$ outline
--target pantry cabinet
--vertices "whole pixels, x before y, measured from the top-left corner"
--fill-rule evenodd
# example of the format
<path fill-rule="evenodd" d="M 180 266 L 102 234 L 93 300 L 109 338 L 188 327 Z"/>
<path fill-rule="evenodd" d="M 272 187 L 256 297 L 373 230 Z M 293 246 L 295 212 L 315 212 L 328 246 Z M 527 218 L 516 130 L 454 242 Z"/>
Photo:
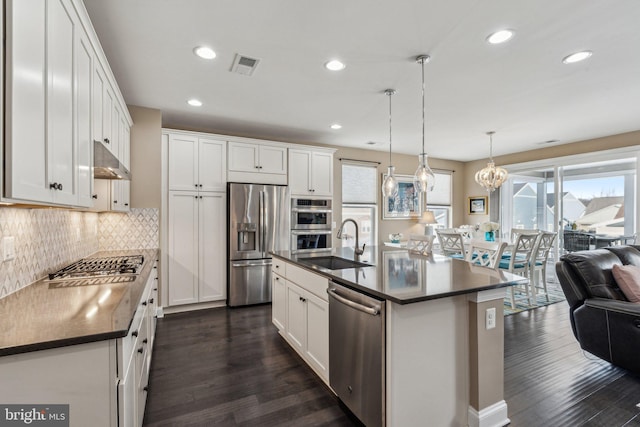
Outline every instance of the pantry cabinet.
<path fill-rule="evenodd" d="M 169 133 L 168 138 L 168 149 L 169 153 L 168 178 L 170 191 L 226 191 L 226 141 L 203 137 L 191 134 L 177 133 Z"/>
<path fill-rule="evenodd" d="M 333 154 L 335 150 L 303 149 L 289 148 L 289 184 L 292 195 L 309 196 L 316 196 L 331 197 L 333 189 Z"/>
<path fill-rule="evenodd" d="M 170 306 L 220 300 L 226 300 L 226 192 L 170 191 L 168 203 L 168 297 Z"/>

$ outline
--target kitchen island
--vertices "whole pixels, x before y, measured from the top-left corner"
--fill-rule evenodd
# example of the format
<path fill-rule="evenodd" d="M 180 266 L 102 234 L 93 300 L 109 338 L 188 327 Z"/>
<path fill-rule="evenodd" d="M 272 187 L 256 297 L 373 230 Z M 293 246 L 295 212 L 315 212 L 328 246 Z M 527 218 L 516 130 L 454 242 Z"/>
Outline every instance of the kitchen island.
<path fill-rule="evenodd" d="M 365 264 L 354 268 L 328 269 L 317 264 L 308 256 L 297 256 L 286 251 L 274 253 L 274 276 L 273 305 L 274 321 L 281 334 L 326 383 L 333 387 L 334 379 L 328 370 L 336 365 L 327 357 L 335 358 L 335 349 L 323 351 L 322 345 L 329 347 L 329 328 L 321 323 L 330 317 L 328 310 L 330 299 L 321 294 L 337 284 L 383 302 L 383 356 L 381 425 L 394 426 L 428 425 L 447 426 L 495 426 L 508 424 L 507 406 L 503 399 L 503 358 L 504 348 L 503 325 L 503 301 L 506 288 L 526 280 L 522 277 L 471 265 L 463 261 L 438 255 L 424 256 L 410 254 L 406 250 L 381 247 L 368 249 L 358 260 Z M 300 301 L 307 305 L 306 336 L 301 340 L 295 330 L 299 322 L 290 321 L 299 301 L 290 297 L 289 288 L 300 293 Z M 332 256 L 354 260 L 353 249 L 341 248 L 333 251 Z M 286 297 L 281 299 L 282 291 L 277 290 L 277 281 L 286 283 Z M 339 397 L 358 392 L 350 387 L 348 391 L 334 390 Z M 348 322 L 342 326 L 346 330 L 354 325 Z M 325 319 L 319 315 L 327 310 Z"/>

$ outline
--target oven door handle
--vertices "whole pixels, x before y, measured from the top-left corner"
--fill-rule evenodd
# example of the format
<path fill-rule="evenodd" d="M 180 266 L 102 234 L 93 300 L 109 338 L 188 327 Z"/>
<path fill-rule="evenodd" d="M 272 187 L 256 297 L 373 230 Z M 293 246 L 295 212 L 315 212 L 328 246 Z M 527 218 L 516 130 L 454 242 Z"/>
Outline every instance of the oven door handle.
<path fill-rule="evenodd" d="M 291 234 L 294 235 L 329 235 L 331 234 L 331 230 L 291 230 Z"/>
<path fill-rule="evenodd" d="M 377 307 L 369 307 L 358 303 L 344 297 L 338 294 L 336 288 L 328 288 L 327 291 L 329 297 L 333 298 L 339 302 L 352 308 L 370 315 L 375 316 L 380 315 L 380 309 Z"/>
<path fill-rule="evenodd" d="M 326 209 L 322 208 L 318 209 L 310 208 L 292 208 L 291 211 L 294 212 L 314 213 L 332 213 L 332 209 Z"/>

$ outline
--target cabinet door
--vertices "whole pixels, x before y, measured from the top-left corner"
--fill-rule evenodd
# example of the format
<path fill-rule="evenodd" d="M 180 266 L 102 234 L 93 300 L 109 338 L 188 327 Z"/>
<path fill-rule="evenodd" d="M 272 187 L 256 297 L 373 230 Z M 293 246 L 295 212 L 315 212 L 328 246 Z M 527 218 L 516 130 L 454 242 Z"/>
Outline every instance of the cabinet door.
<path fill-rule="evenodd" d="M 123 165 L 128 169 L 128 165 L 129 147 L 127 141 L 125 141 L 125 130 L 129 127 L 123 112 L 121 112 L 119 116 L 119 124 L 118 129 L 119 135 L 118 139 L 119 145 L 119 153 L 118 158 Z"/>
<path fill-rule="evenodd" d="M 287 149 L 283 147 L 277 147 L 265 145 L 259 145 L 259 171 L 263 173 L 281 174 L 286 176 L 287 170 Z"/>
<path fill-rule="evenodd" d="M 169 190 L 188 191 L 193 191 L 197 190 L 197 182 L 198 166 L 196 161 L 198 150 L 198 138 L 193 136 L 188 136 L 177 134 L 170 134 L 168 145 L 169 156 L 168 161 L 169 165 L 168 170 Z"/>
<path fill-rule="evenodd" d="M 71 205 L 77 204 L 77 165 L 74 150 L 74 101 L 73 96 L 74 78 L 74 25 L 73 10 L 70 0 L 52 0 L 47 3 L 47 54 L 48 78 L 47 101 L 47 140 L 49 175 L 50 182 L 57 183 L 58 189 L 53 192 L 54 202 Z"/>
<path fill-rule="evenodd" d="M 247 172 L 259 172 L 258 153 L 258 145 L 235 142 L 229 142 L 228 149 L 228 168 L 230 171 Z"/>
<path fill-rule="evenodd" d="M 199 253 L 198 257 L 199 263 L 198 273 L 199 281 L 199 298 L 200 302 L 226 299 L 226 193 L 206 193 L 200 192 L 198 198 L 199 217 L 198 221 L 199 231 Z"/>
<path fill-rule="evenodd" d="M 323 300 L 312 294 L 306 292 L 307 326 L 307 343 L 305 353 L 309 361 L 324 378 L 328 381 L 329 357 L 329 339 L 328 335 L 329 325 L 328 302 Z"/>
<path fill-rule="evenodd" d="M 287 282 L 287 323 L 286 335 L 290 343 L 303 355 L 306 344 L 306 305 L 304 301 L 304 291 L 299 287 L 291 282 Z"/>
<path fill-rule="evenodd" d="M 331 196 L 333 187 L 333 153 L 313 152 L 311 156 L 311 184 L 312 194 L 316 196 Z"/>
<path fill-rule="evenodd" d="M 115 100 L 113 92 L 107 80 L 105 80 L 105 85 L 103 95 L 103 123 L 102 127 L 103 137 L 103 141 L 108 149 L 117 157 L 117 147 L 114 148 L 113 139 L 114 139 L 112 121 L 115 104 Z"/>
<path fill-rule="evenodd" d="M 127 370 L 121 377 L 118 386 L 118 412 L 119 410 L 118 418 L 120 421 L 119 425 L 124 426 L 134 426 L 136 418 L 137 395 L 136 390 L 136 384 L 135 363 L 130 363 Z"/>
<path fill-rule="evenodd" d="M 198 301 L 198 245 L 197 238 L 198 216 L 198 205 L 197 192 L 180 192 L 170 191 L 169 195 L 168 214 L 169 241 L 168 248 L 168 278 L 169 302 L 170 306 L 183 304 L 194 303 Z"/>
<path fill-rule="evenodd" d="M 121 160 L 125 167 L 130 170 L 130 154 L 131 146 L 130 127 L 125 118 L 124 121 L 124 140 L 123 142 L 124 146 L 123 153 L 123 157 Z"/>
<path fill-rule="evenodd" d="M 96 60 L 94 64 L 93 81 L 93 90 L 92 111 L 93 123 L 92 121 L 93 133 L 93 139 L 97 141 L 103 141 L 104 137 L 104 106 L 105 102 L 104 97 L 104 93 L 106 89 L 106 76 L 98 60 Z"/>
<path fill-rule="evenodd" d="M 85 34 L 78 31 L 78 35 L 76 47 L 77 52 L 75 65 L 76 75 L 76 114 L 78 174 L 77 182 L 78 206 L 92 206 L 93 178 L 92 168 L 93 162 L 92 119 L 92 90 L 91 79 L 93 72 L 93 51 L 88 39 Z"/>
<path fill-rule="evenodd" d="M 226 141 L 222 141 L 202 138 L 198 139 L 198 189 L 201 191 L 226 191 Z"/>
<path fill-rule="evenodd" d="M 275 272 L 272 272 L 272 322 L 278 329 L 282 333 L 284 333 L 286 328 L 286 307 L 287 297 L 286 282 L 284 278 L 280 276 Z"/>
<path fill-rule="evenodd" d="M 311 166 L 311 152 L 305 150 L 289 149 L 289 185 L 292 195 L 308 195 L 313 194 L 310 180 L 311 174 L 310 168 Z"/>
<path fill-rule="evenodd" d="M 120 109 L 114 95 L 112 99 L 111 122 L 111 128 L 110 149 L 114 156 L 120 160 L 120 154 L 121 156 L 120 147 L 120 136 L 121 114 Z"/>

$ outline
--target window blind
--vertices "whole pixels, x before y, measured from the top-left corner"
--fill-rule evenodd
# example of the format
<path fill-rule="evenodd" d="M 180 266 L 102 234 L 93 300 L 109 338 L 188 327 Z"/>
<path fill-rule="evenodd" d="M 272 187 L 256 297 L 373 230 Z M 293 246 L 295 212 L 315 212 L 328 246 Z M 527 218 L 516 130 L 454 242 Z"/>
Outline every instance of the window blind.
<path fill-rule="evenodd" d="M 377 167 L 373 166 L 369 166 L 352 164 L 342 164 L 342 204 L 376 204 L 377 188 Z"/>

